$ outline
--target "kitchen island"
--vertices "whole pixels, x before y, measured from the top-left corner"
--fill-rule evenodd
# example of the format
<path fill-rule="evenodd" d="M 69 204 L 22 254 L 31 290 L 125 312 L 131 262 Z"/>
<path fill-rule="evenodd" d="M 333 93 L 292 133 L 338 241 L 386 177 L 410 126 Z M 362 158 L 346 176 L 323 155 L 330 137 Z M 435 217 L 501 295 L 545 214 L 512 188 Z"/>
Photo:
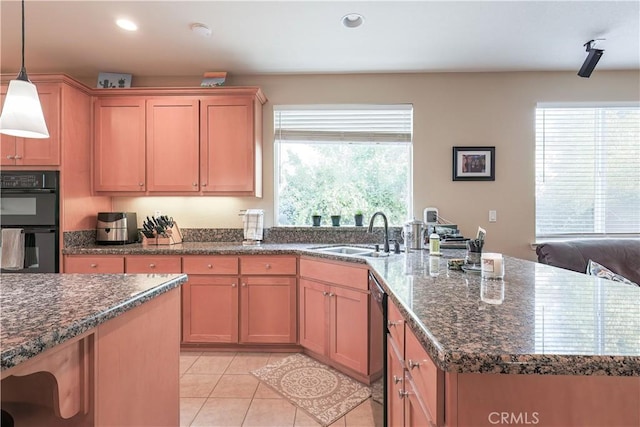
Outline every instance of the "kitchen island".
<path fill-rule="evenodd" d="M 504 281 L 483 282 L 478 274 L 447 269 L 447 259 L 464 257 L 464 250 L 444 250 L 442 257 L 429 257 L 428 251 L 416 251 L 377 258 L 368 256 L 333 254 L 319 250 L 324 244 L 265 244 L 259 247 L 244 247 L 238 243 L 186 242 L 180 245 L 162 248 L 133 245 L 129 248 L 99 247 L 70 248 L 64 252 L 69 255 L 253 255 L 295 255 L 368 265 L 388 294 L 392 305 L 398 309 L 406 326 L 405 333 L 414 336 L 437 371 L 433 376 L 438 386 L 428 392 L 437 396 L 422 396 L 435 402 L 431 420 L 433 424 L 455 426 L 510 424 L 532 424 L 552 426 L 607 426 L 640 425 L 640 288 L 515 258 L 505 257 L 506 272 Z"/>
<path fill-rule="evenodd" d="M 177 425 L 179 421 L 179 391 L 178 386 L 180 285 L 186 281 L 187 275 L 137 275 L 3 274 L 1 285 L 1 335 L 2 409 L 12 415 L 17 425 L 81 426 L 116 425 Z"/>

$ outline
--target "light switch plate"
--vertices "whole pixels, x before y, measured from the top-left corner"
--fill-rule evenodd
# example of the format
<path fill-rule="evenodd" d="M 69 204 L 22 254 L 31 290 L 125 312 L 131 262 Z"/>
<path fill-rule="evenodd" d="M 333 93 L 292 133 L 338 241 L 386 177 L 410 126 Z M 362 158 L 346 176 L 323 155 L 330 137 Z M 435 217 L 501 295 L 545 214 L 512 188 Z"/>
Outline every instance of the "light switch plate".
<path fill-rule="evenodd" d="M 497 222 L 497 211 L 495 210 L 490 210 L 489 213 L 489 222 Z"/>

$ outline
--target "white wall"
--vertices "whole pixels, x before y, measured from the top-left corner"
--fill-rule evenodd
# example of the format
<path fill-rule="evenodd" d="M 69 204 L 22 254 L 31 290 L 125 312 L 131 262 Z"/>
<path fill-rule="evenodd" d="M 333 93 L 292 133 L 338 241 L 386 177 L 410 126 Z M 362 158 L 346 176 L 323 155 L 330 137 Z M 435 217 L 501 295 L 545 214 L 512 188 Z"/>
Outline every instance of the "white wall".
<path fill-rule="evenodd" d="M 231 77 L 228 84 L 260 86 L 269 100 L 264 107 L 264 198 L 168 197 L 114 198 L 114 210 L 137 211 L 139 216 L 152 215 L 157 208 L 173 216 L 182 227 L 241 227 L 239 210 L 246 208 L 265 208 L 267 226 L 273 225 L 273 105 L 327 103 L 413 103 L 414 110 L 414 215 L 421 219 L 423 207 L 438 206 L 440 215 L 458 224 L 465 236 L 474 236 L 479 225 L 487 230 L 486 251 L 496 251 L 526 259 L 535 259 L 530 244 L 534 241 L 535 165 L 535 145 L 534 120 L 536 102 L 640 101 L 640 71 L 605 72 L 596 70 L 590 79 L 580 78 L 573 72 L 452 73 L 339 75 L 264 75 Z M 452 182 L 452 146 L 483 145 L 496 146 L 496 180 L 492 182 Z M 200 78 L 145 78 L 136 76 L 136 84 L 143 86 L 197 86 Z M 488 223 L 489 209 L 497 210 L 497 223 Z"/>

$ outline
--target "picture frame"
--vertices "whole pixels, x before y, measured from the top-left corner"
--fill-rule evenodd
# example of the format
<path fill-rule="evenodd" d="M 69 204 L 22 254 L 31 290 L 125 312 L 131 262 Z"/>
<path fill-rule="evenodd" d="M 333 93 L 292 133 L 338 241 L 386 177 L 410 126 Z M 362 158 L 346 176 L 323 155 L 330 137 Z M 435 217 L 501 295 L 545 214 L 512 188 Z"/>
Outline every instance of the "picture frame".
<path fill-rule="evenodd" d="M 114 73 L 100 72 L 98 77 L 97 86 L 95 87 L 102 89 L 112 89 L 131 88 L 131 83 L 132 75 L 124 73 Z"/>
<path fill-rule="evenodd" d="M 453 170 L 452 181 L 495 181 L 495 147 L 487 146 L 453 146 Z"/>

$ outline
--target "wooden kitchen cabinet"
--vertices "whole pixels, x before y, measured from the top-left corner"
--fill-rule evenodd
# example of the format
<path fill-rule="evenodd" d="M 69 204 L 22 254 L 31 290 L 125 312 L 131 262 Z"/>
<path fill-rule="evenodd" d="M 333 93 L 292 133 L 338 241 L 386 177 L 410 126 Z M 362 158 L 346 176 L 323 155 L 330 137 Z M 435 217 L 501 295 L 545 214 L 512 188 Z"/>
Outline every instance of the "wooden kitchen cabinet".
<path fill-rule="evenodd" d="M 295 344 L 297 340 L 297 258 L 293 256 L 254 255 L 240 257 L 241 286 L 240 291 L 240 343 L 269 344 Z"/>
<path fill-rule="evenodd" d="M 177 256 L 153 255 L 148 256 L 125 256 L 125 272 L 131 274 L 142 274 L 146 273 L 163 274 L 177 274 L 182 272 L 181 257 Z"/>
<path fill-rule="evenodd" d="M 188 274 L 189 279 L 182 287 L 182 342 L 187 343 L 237 343 L 239 336 L 239 294 L 238 287 L 239 259 L 235 256 L 194 256 L 183 256 L 182 272 Z"/>
<path fill-rule="evenodd" d="M 226 195 L 241 195 L 261 197 L 262 193 L 261 117 L 261 104 L 252 96 L 222 96 L 204 98 L 201 105 L 200 160 L 202 192 Z"/>
<path fill-rule="evenodd" d="M 186 343 L 238 343 L 238 324 L 239 320 L 238 309 L 238 276 L 191 275 L 186 271 L 189 276 L 189 281 L 182 286 L 182 341 Z"/>
<path fill-rule="evenodd" d="M 64 273 L 71 273 L 96 274 L 119 273 L 125 273 L 125 264 L 123 256 L 107 255 L 109 256 L 100 256 L 66 255 L 64 258 Z"/>
<path fill-rule="evenodd" d="M 299 312 L 300 344 L 319 357 L 358 374 L 360 380 L 369 381 L 368 377 L 372 372 L 369 355 L 369 293 L 361 289 L 368 289 L 368 281 L 367 270 L 359 267 L 351 267 L 344 264 L 302 258 L 300 262 L 299 301 Z M 327 278 L 340 283 L 337 284 L 326 282 Z"/>
<path fill-rule="evenodd" d="M 188 97 L 157 97 L 146 101 L 146 123 L 147 189 L 148 193 L 159 192 L 196 192 L 200 191 L 199 172 L 199 99 Z"/>
<path fill-rule="evenodd" d="M 35 82 L 47 127 L 50 137 L 42 139 L 38 138 L 22 138 L 0 134 L 0 166 L 47 166 L 60 164 L 60 116 L 60 107 L 61 91 L 60 84 L 54 83 L 39 83 Z M 8 84 L 3 84 L 0 88 L 1 103 L 3 106 Z"/>
<path fill-rule="evenodd" d="M 145 124 L 146 118 L 145 99 L 133 96 L 99 99 L 94 102 L 94 190 L 100 192 L 132 192 L 143 193 L 146 189 L 146 129 Z"/>
<path fill-rule="evenodd" d="M 405 386 L 404 363 L 403 357 L 397 347 L 397 344 L 388 334 L 387 339 L 387 384 L 388 390 L 386 391 L 387 401 L 387 426 L 404 426 L 405 410 L 404 398 L 406 394 Z"/>
<path fill-rule="evenodd" d="M 127 96 L 116 89 L 101 93 L 94 103 L 94 191 L 107 193 L 141 193 L 147 195 L 180 195 L 185 194 L 251 196 L 262 197 L 262 105 L 266 100 L 258 88 L 219 88 L 213 96 L 209 90 L 193 89 L 180 90 L 178 97 L 176 89 L 127 89 Z"/>
<path fill-rule="evenodd" d="M 296 277 L 268 276 L 242 276 L 240 292 L 240 343 L 295 344 L 297 340 Z"/>

